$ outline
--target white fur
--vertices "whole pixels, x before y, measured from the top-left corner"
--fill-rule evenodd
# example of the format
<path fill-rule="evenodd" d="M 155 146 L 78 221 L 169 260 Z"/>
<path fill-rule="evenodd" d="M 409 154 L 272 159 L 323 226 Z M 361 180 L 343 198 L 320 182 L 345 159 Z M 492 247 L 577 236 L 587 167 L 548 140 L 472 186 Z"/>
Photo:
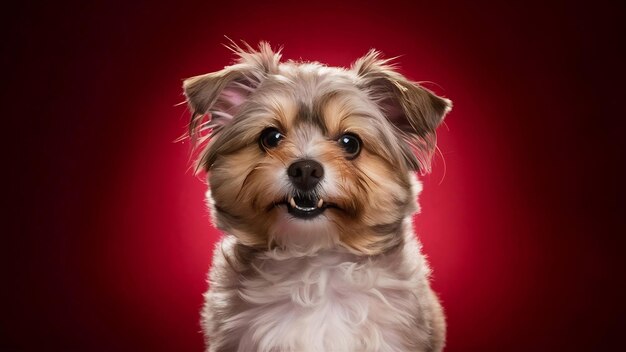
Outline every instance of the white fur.
<path fill-rule="evenodd" d="M 282 250 L 267 251 L 251 263 L 252 271 L 245 275 L 237 274 L 225 259 L 232 255 L 234 238 L 228 235 L 217 245 L 210 280 L 211 290 L 207 292 L 204 313 L 205 331 L 222 336 L 220 341 L 209 341 L 208 351 L 232 350 L 225 346 L 238 346 L 238 351 L 430 351 L 430 320 L 434 312 L 431 302 L 433 296 L 428 285 L 429 268 L 420 252 L 420 246 L 413 235 L 409 217 L 405 221 L 405 244 L 399 251 L 375 257 L 356 256 L 338 248 L 312 253 L 286 252 Z M 219 328 L 213 321 L 222 308 L 229 312 Z M 224 309 L 236 302 L 236 308 Z"/>

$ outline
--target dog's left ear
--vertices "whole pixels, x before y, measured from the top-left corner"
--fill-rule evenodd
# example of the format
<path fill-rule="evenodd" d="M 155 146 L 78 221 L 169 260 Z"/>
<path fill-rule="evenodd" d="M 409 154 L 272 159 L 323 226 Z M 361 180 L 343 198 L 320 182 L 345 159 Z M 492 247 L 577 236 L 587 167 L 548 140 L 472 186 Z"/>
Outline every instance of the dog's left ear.
<path fill-rule="evenodd" d="M 430 161 L 436 146 L 436 138 L 435 131 L 446 115 L 452 109 L 452 102 L 448 99 L 440 97 L 417 83 L 412 82 L 396 71 L 390 63 L 391 59 L 381 59 L 378 51 L 370 50 L 366 55 L 355 62 L 351 69 L 357 74 L 357 85 L 368 94 L 370 98 L 376 102 L 384 113 L 386 118 L 395 126 L 402 137 L 412 148 L 415 153 L 402 152 L 410 168 L 424 172 L 430 171 Z"/>

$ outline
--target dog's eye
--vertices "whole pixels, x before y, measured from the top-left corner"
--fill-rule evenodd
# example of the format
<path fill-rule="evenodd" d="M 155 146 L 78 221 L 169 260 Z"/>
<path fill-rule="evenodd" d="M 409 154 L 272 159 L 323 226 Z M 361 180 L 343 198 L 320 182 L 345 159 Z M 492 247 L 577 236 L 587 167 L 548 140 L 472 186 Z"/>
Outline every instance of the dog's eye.
<path fill-rule="evenodd" d="M 263 149 L 271 149 L 277 147 L 283 138 L 284 140 L 284 135 L 279 131 L 275 128 L 271 127 L 266 129 L 261 133 L 259 141 L 260 144 Z"/>
<path fill-rule="evenodd" d="M 346 153 L 348 159 L 353 159 L 357 157 L 360 152 L 361 148 L 361 142 L 358 136 L 351 134 L 343 134 L 338 140 L 338 142 L 341 147 Z"/>

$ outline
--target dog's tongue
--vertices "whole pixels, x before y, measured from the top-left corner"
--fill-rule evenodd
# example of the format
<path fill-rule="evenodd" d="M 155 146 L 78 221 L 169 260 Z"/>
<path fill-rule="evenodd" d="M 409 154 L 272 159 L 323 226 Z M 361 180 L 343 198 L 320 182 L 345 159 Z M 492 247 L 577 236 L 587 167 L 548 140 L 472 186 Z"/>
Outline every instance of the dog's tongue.
<path fill-rule="evenodd" d="M 310 208 L 316 207 L 317 202 L 318 201 L 310 197 L 294 197 L 295 202 L 299 207 L 303 207 Z"/>

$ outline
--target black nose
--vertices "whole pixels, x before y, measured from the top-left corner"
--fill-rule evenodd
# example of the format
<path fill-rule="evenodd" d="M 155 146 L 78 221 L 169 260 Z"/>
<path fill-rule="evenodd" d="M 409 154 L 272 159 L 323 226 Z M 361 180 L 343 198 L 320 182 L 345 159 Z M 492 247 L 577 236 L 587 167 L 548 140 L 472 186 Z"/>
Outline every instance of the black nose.
<path fill-rule="evenodd" d="M 305 191 L 311 190 L 317 185 L 324 175 L 324 171 L 322 165 L 314 160 L 304 159 L 295 162 L 289 166 L 287 172 L 293 184 L 299 189 Z"/>

